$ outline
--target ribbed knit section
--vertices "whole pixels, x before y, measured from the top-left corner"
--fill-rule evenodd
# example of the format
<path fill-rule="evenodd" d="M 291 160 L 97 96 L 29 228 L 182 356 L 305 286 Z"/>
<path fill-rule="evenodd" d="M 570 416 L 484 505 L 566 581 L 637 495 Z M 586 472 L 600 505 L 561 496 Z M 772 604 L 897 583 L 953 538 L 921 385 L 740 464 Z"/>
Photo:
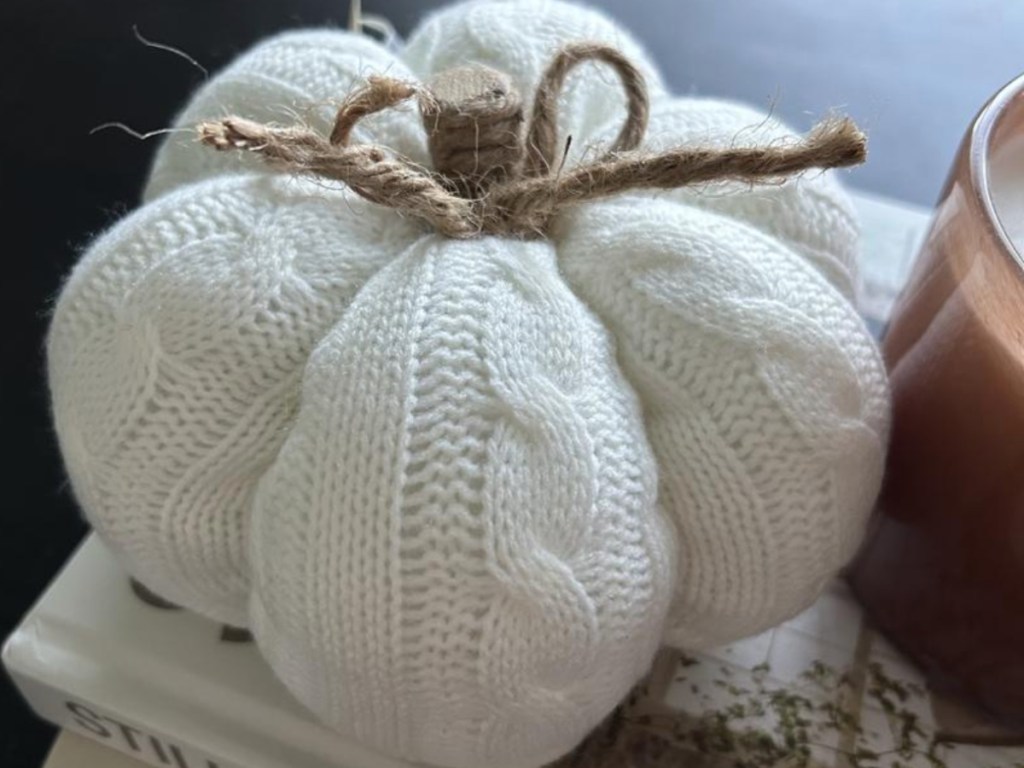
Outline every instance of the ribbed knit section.
<path fill-rule="evenodd" d="M 383 750 L 441 765 L 536 765 L 566 751 L 609 712 L 647 667 L 657 647 L 672 586 L 674 534 L 657 509 L 654 465 L 642 433 L 639 405 L 615 366 L 607 334 L 559 278 L 550 244 L 493 241 L 460 243 L 427 237 L 373 278 L 310 357 L 296 423 L 260 487 L 253 519 L 254 629 L 260 645 L 290 689 L 333 726 Z"/>
<path fill-rule="evenodd" d="M 362 200 L 308 180 L 235 175 L 167 196 L 128 217 L 96 242 L 68 280 L 55 312 L 48 341 L 49 369 L 55 421 L 73 487 L 89 519 L 134 573 L 161 596 L 238 627 L 248 624 L 248 519 L 255 485 L 274 458 L 295 417 L 302 372 L 311 350 L 367 279 L 407 244 L 415 227 Z"/>
<path fill-rule="evenodd" d="M 854 554 L 880 483 L 888 427 L 887 390 L 882 362 L 854 308 L 799 255 L 754 229 L 724 216 L 667 201 L 627 199 L 588 206 L 566 219 L 558 250 L 565 277 L 616 336 L 622 370 L 644 403 L 647 433 L 660 465 L 660 501 L 677 524 L 680 546 L 677 591 L 666 639 L 684 647 L 710 646 L 755 633 L 805 609 L 827 579 Z"/>

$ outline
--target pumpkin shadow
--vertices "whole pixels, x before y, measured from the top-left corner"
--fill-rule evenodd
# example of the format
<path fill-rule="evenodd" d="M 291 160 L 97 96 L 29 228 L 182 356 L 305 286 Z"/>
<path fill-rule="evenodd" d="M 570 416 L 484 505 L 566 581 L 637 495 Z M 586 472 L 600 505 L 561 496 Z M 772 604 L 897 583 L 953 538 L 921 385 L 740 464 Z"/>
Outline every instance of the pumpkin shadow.
<path fill-rule="evenodd" d="M 182 610 L 182 606 L 166 599 L 151 590 L 135 578 L 130 578 L 130 584 L 132 593 L 145 604 L 160 610 L 168 610 L 173 611 Z M 223 642 L 240 644 L 253 642 L 253 637 L 249 629 L 222 624 L 220 631 L 219 640 Z"/>

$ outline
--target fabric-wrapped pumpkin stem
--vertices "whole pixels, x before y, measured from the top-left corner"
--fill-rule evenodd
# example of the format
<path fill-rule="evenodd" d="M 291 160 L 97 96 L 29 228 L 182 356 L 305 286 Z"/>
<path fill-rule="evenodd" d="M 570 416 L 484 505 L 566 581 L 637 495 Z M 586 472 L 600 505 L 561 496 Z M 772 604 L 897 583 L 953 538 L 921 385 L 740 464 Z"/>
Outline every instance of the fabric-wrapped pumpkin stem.
<path fill-rule="evenodd" d="M 778 181 L 807 169 L 844 167 L 864 162 L 867 138 L 848 117 L 820 122 L 803 141 L 750 147 L 681 147 L 658 153 L 639 151 L 650 112 L 643 75 L 618 50 L 603 44 L 584 42 L 563 47 L 548 66 L 535 93 L 527 136 L 522 137 L 523 111 L 520 97 L 506 75 L 483 67 L 464 67 L 444 73 L 427 88 L 376 76 L 342 103 L 328 139 L 305 127 L 274 127 L 235 117 L 199 125 L 200 141 L 216 149 L 255 151 L 276 168 L 339 180 L 367 199 L 427 221 L 440 235 L 462 238 L 485 234 L 518 237 L 545 237 L 554 217 L 567 206 L 635 189 L 667 189 L 719 180 L 738 180 L 750 183 Z M 558 142 L 556 104 L 569 72 L 580 63 L 595 59 L 615 68 L 627 96 L 627 116 L 615 141 L 602 158 L 563 171 L 555 162 Z M 378 146 L 349 144 L 352 128 L 363 116 L 394 106 L 417 95 L 435 171 L 429 171 Z"/>
<path fill-rule="evenodd" d="M 507 75 L 483 66 L 462 67 L 444 72 L 419 93 L 419 104 L 434 170 L 449 180 L 463 197 L 472 198 L 483 196 L 489 187 L 520 175 L 523 158 L 522 124 L 524 120 L 522 100 Z"/>

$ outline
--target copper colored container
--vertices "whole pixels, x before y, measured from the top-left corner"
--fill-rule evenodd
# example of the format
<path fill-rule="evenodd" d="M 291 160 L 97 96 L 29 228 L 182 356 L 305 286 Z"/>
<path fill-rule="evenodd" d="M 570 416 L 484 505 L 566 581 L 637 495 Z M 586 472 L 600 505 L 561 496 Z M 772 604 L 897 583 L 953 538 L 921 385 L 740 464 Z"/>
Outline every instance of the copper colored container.
<path fill-rule="evenodd" d="M 1015 245 L 1009 232 L 1024 232 L 1024 208 L 1003 205 L 991 182 L 1010 164 L 1018 164 L 1022 175 L 1011 178 L 1024 204 L 1024 80 L 1022 76 L 1005 87 L 983 108 L 963 140 L 923 247 L 884 338 L 883 351 L 891 377 L 894 406 L 892 440 L 885 482 L 872 533 L 849 574 L 853 588 L 877 626 L 923 667 L 933 688 L 958 695 L 1024 732 L 1024 261 L 1022 241 Z"/>

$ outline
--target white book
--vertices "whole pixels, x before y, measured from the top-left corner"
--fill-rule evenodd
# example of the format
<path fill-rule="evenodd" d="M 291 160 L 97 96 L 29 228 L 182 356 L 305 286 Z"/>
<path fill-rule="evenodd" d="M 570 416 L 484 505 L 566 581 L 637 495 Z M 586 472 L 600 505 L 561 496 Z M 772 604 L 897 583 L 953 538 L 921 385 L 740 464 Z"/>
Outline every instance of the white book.
<path fill-rule="evenodd" d="M 275 678 L 253 644 L 221 641 L 221 626 L 187 611 L 158 609 L 141 601 L 132 591 L 129 579 L 97 536 L 90 535 L 7 641 L 3 651 L 3 663 L 31 707 L 43 718 L 164 768 L 323 768 L 330 765 L 351 768 L 396 768 L 405 764 L 375 755 L 316 723 Z"/>
<path fill-rule="evenodd" d="M 41 768 L 143 768 L 143 763 L 123 753 L 115 751 L 92 739 L 88 739 L 68 730 L 62 730 L 57 736 L 45 761 Z"/>
<path fill-rule="evenodd" d="M 396 768 L 405 764 L 371 752 L 318 724 L 275 678 L 253 644 L 222 641 L 220 626 L 183 610 L 163 610 L 142 602 L 104 544 L 93 534 L 82 545 L 11 636 L 3 649 L 4 665 L 32 708 L 43 718 L 162 768 Z M 966 746 L 933 750 L 930 758 L 921 747 L 942 731 L 974 729 L 982 738 L 998 738 L 928 693 L 914 668 L 863 624 L 859 608 L 839 581 L 835 583 L 809 611 L 762 635 L 692 657 L 666 651 L 660 655 L 643 693 L 623 717 L 662 717 L 697 729 L 674 737 L 680 757 L 708 741 L 699 731 L 723 712 L 732 712 L 727 726 L 738 734 L 761 732 L 785 741 L 779 707 L 794 696 L 811 721 L 823 712 L 830 715 L 799 736 L 812 745 L 815 766 L 887 768 L 897 762 L 906 768 L 940 768 L 930 759 L 938 754 L 949 768 L 1024 766 L 1024 749 Z M 861 300 L 871 322 L 880 327 L 906 274 L 929 217 L 925 210 L 858 194 L 856 202 L 862 218 L 865 265 Z M 895 715 L 878 695 L 876 673 L 908 692 Z M 908 712 L 914 716 L 913 745 L 903 737 Z"/>

